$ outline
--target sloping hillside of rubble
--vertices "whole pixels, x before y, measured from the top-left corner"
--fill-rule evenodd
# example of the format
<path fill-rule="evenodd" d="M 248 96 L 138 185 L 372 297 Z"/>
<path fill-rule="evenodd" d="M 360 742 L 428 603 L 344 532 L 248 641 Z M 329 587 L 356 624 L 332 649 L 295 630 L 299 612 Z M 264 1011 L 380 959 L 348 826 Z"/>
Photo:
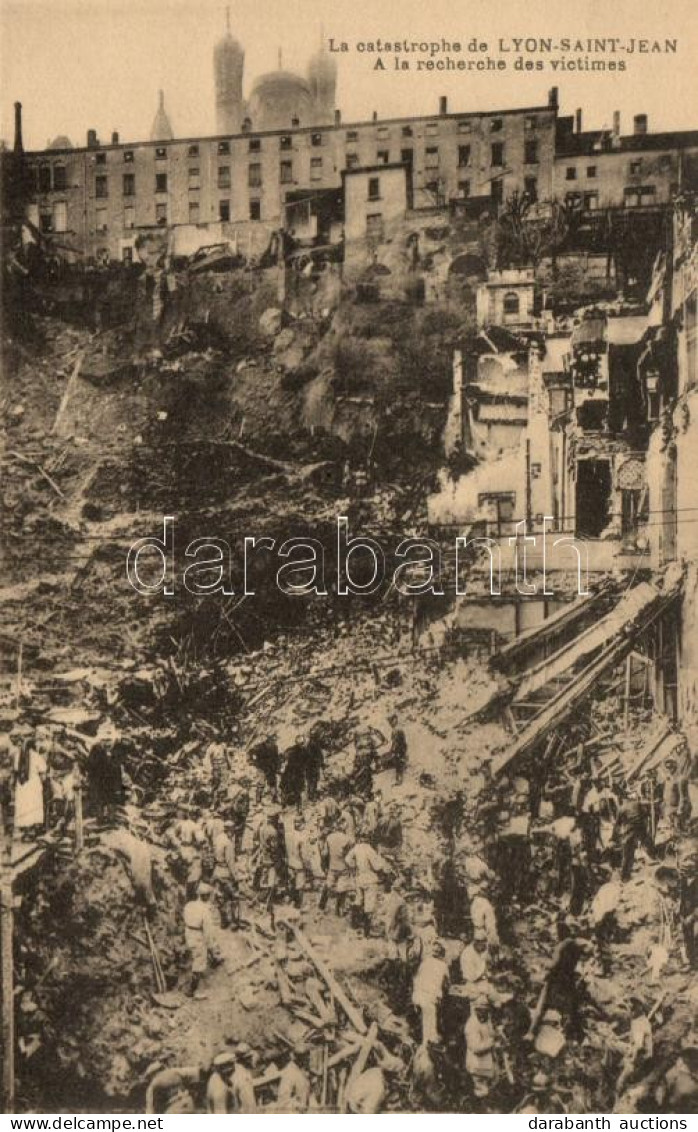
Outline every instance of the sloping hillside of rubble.
<path fill-rule="evenodd" d="M 396 877 L 393 894 L 382 893 L 377 918 L 386 919 L 394 895 L 404 898 L 420 930 L 433 915 L 450 964 L 457 961 L 467 926 L 467 887 L 492 832 L 492 806 L 502 829 L 518 811 L 516 774 L 492 785 L 488 762 L 512 741 L 494 706 L 511 690 L 488 666 L 489 647 L 428 646 L 416 639 L 414 611 L 393 592 L 348 605 L 332 594 L 320 603 L 283 598 L 260 567 L 256 599 L 138 598 L 123 576 L 126 551 L 136 537 L 160 532 L 163 512 L 176 515 L 179 545 L 213 529 L 239 549 L 243 536 L 312 534 L 330 543 L 338 512 L 376 537 L 424 529 L 426 492 L 438 470 L 437 440 L 445 418 L 451 350 L 467 323 L 445 309 L 339 299 L 328 287 L 309 304 L 277 304 L 275 275 L 205 274 L 180 278 L 161 325 L 140 309 L 129 324 L 98 330 L 36 315 L 33 336 L 8 342 L 10 378 L 3 407 L 8 435 L 4 481 L 6 528 L 0 643 L 5 666 L 0 708 L 6 730 L 19 723 L 51 728 L 65 765 L 85 766 L 89 750 L 109 724 L 124 742 L 131 829 L 161 860 L 152 935 L 165 989 L 159 988 L 147 924 L 122 859 L 89 817 L 83 851 L 74 858 L 72 829 L 51 840 L 42 866 L 22 879 L 18 923 L 18 1093 L 23 1110 L 142 1110 L 146 1082 L 159 1067 L 208 1061 L 230 1039 L 253 1047 L 260 1075 L 272 1075 L 288 1047 L 313 1035 L 333 1058 L 375 1029 L 397 1060 L 386 1103 L 387 1110 L 478 1109 L 478 1099 L 452 1085 L 461 1075 L 462 1047 L 454 1037 L 427 1075 L 415 1072 L 418 1026 L 396 980 L 393 947 L 384 939 L 367 939 L 312 897 L 293 921 L 350 1003 L 339 1007 L 296 935 L 282 954 L 253 886 L 252 832 L 271 809 L 269 798 L 253 796 L 240 871 L 243 930 L 219 933 L 222 964 L 212 972 L 202 999 L 186 998 L 188 963 L 181 923 L 182 887 L 173 877 L 169 828 L 175 815 L 206 817 L 206 752 L 213 737 L 228 745 L 233 779 L 249 774 L 246 751 L 272 731 L 283 749 L 320 724 L 326 760 L 321 799 L 304 807 L 308 832 L 317 839 L 325 797 L 347 800 L 357 730 L 389 733 L 388 716 L 396 710 L 407 738 L 410 760 L 403 783 L 388 770 L 375 775 L 392 831 L 380 848 Z M 609 979 L 588 924 L 573 916 L 570 929 L 586 933 L 584 1040 L 522 1053 L 524 1036 L 563 920 L 569 921 L 568 895 L 554 886 L 555 856 L 549 829 L 532 846 L 535 894 L 529 902 L 502 900 L 497 990 L 502 997 L 499 1027 L 511 1059 L 503 1059 L 498 1111 L 521 1104 L 538 1072 L 546 1074 L 568 1112 L 604 1111 L 611 1107 L 630 1027 L 630 996 L 640 986 L 655 1027 L 658 1080 L 694 1024 L 695 988 L 674 952 L 662 957 L 662 901 L 651 862 L 644 859 L 622 895 Z M 568 771 L 578 743 L 619 724 L 619 691 L 605 685 L 567 723 Z M 631 760 L 646 741 L 647 713 L 636 712 L 614 742 Z M 463 1033 L 456 1000 L 450 1033 Z"/>

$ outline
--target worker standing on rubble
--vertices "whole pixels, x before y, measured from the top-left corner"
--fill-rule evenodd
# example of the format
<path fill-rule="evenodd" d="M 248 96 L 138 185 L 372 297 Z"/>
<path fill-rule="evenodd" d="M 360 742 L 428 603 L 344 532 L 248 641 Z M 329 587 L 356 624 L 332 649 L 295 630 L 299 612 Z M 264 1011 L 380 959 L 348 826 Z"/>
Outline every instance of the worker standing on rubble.
<path fill-rule="evenodd" d="M 473 987 L 487 980 L 489 974 L 490 958 L 487 934 L 483 927 L 479 927 L 474 932 L 472 941 L 464 946 L 459 958 L 459 965 L 462 977 L 464 983 Z"/>
<path fill-rule="evenodd" d="M 263 782 L 258 784 L 257 793 L 257 802 L 261 801 L 265 783 L 269 790 L 274 802 L 278 802 L 278 781 L 281 759 L 277 741 L 275 735 L 268 735 L 266 739 L 252 747 L 248 754 L 248 759 L 258 770 L 262 776 Z"/>
<path fill-rule="evenodd" d="M 308 871 L 312 865 L 309 849 L 308 833 L 302 816 L 296 816 L 292 823 L 285 823 L 285 842 L 290 896 L 297 907 L 301 907 L 303 900 L 303 895 L 308 884 Z"/>
<path fill-rule="evenodd" d="M 580 1040 L 583 1035 L 583 1024 L 581 1014 L 581 1001 L 582 997 L 577 965 L 587 949 L 585 941 L 575 938 L 570 932 L 570 927 L 562 921 L 558 926 L 559 943 L 554 953 L 551 966 L 544 979 L 525 1040 L 534 1040 L 547 1009 L 556 1009 L 564 1016 L 566 1035 L 573 1040 Z"/>
<path fill-rule="evenodd" d="M 232 927 L 238 929 L 240 922 L 240 901 L 236 870 L 236 858 L 234 844 L 227 827 L 223 826 L 214 833 L 211 845 L 214 861 L 212 880 L 220 913 L 221 925 L 224 928 Z"/>
<path fill-rule="evenodd" d="M 296 806 L 300 814 L 302 807 L 303 796 L 307 781 L 308 748 L 306 738 L 303 734 L 298 734 L 294 743 L 286 752 L 283 769 L 280 776 L 279 783 L 280 798 L 283 806 Z"/>
<path fill-rule="evenodd" d="M 207 1083 L 206 1092 L 206 1109 L 208 1114 L 226 1114 L 230 1112 L 230 1092 L 229 1081 L 235 1062 L 234 1054 L 230 1051 L 226 1051 L 216 1056 L 212 1063 L 212 1071 Z"/>
<path fill-rule="evenodd" d="M 240 1042 L 234 1049 L 235 1064 L 230 1080 L 231 1111 L 243 1114 L 252 1114 L 257 1112 L 253 1075 L 248 1066 L 252 1051 L 246 1043 Z"/>
<path fill-rule="evenodd" d="M 43 833 L 45 820 L 44 793 L 44 783 L 47 773 L 47 765 L 45 759 L 35 748 L 27 729 L 15 729 L 13 736 L 19 736 L 19 747 L 15 754 L 14 767 L 15 828 L 27 836 Z"/>
<path fill-rule="evenodd" d="M 184 924 L 185 942 L 191 957 L 191 974 L 189 994 L 193 997 L 199 985 L 202 975 L 206 973 L 209 963 L 209 956 L 214 966 L 219 965 L 222 961 L 215 938 L 215 926 L 211 912 L 210 902 L 213 888 L 208 884 L 204 882 L 199 884 L 197 897 L 187 902 L 184 907 Z"/>
<path fill-rule="evenodd" d="M 319 900 L 319 908 L 324 909 L 331 894 L 335 899 L 335 911 L 338 916 L 343 914 L 348 893 L 351 891 L 352 881 L 350 870 L 346 862 L 346 857 L 354 843 L 346 828 L 346 820 L 343 816 L 338 822 L 338 827 L 327 833 L 321 851 L 321 858 L 326 869 L 325 878 Z"/>
<path fill-rule="evenodd" d="M 146 1093 L 145 1114 L 192 1114 L 196 1111 L 192 1091 L 201 1085 L 206 1072 L 201 1066 L 183 1066 L 164 1069 L 154 1075 L 149 1083 Z"/>
<path fill-rule="evenodd" d="M 365 835 L 372 840 L 374 839 L 378 826 L 383 814 L 383 810 L 382 806 L 383 800 L 382 792 L 377 790 L 373 796 L 365 804 L 362 821 L 362 828 Z"/>
<path fill-rule="evenodd" d="M 257 830 L 258 844 L 258 860 L 256 872 L 256 879 L 260 894 L 270 914 L 273 928 L 274 918 L 274 904 L 279 886 L 282 882 L 285 869 L 285 847 L 283 839 L 280 811 L 272 811 Z"/>
<path fill-rule="evenodd" d="M 355 742 L 355 756 L 351 774 L 351 791 L 366 801 L 373 795 L 373 771 L 376 758 L 375 745 L 371 733 L 364 733 L 356 735 Z"/>
<path fill-rule="evenodd" d="M 235 850 L 236 855 L 242 854 L 244 835 L 248 820 L 251 803 L 249 789 L 251 783 L 249 777 L 245 776 L 229 789 L 228 800 L 225 809 L 226 814 L 232 825 Z"/>
<path fill-rule="evenodd" d="M 310 801 L 315 801 L 317 797 L 320 777 L 324 769 L 324 754 L 321 740 L 322 724 L 317 723 L 311 728 L 306 745 L 306 761 L 305 765 L 307 794 Z"/>
<path fill-rule="evenodd" d="M 203 837 L 203 829 L 191 818 L 185 817 L 179 819 L 172 824 L 167 835 L 167 844 L 174 853 L 173 871 L 180 882 L 185 883 L 194 863 L 198 857 L 198 847 Z"/>
<path fill-rule="evenodd" d="M 204 767 L 208 775 L 210 790 L 210 800 L 212 806 L 218 806 L 227 789 L 227 781 L 230 769 L 230 762 L 224 744 L 220 742 L 213 742 L 208 746 L 204 761 Z"/>
<path fill-rule="evenodd" d="M 470 918 L 474 934 L 479 929 L 484 931 L 490 950 L 496 952 L 499 947 L 499 935 L 496 915 L 493 905 L 485 894 L 485 888 L 481 885 L 473 885 L 470 890 L 471 894 L 470 909 Z"/>
<path fill-rule="evenodd" d="M 488 1096 L 496 1075 L 495 1050 L 495 1033 L 491 1019 L 489 1002 L 487 996 L 479 996 L 472 1004 L 471 1012 L 464 1029 L 466 1048 L 465 1068 L 471 1078 L 475 1097 L 483 1098 Z"/>
<path fill-rule="evenodd" d="M 85 766 L 87 785 L 87 799 L 89 807 L 99 824 L 104 820 L 110 807 L 121 800 L 119 793 L 121 785 L 121 778 L 115 776 L 111 754 L 105 741 L 99 740 L 92 745 Z"/>
<path fill-rule="evenodd" d="M 698 969 L 698 941 L 696 934 L 698 927 L 698 818 L 694 818 L 691 829 L 678 842 L 676 848 L 677 869 L 679 876 L 679 914 L 687 965 L 692 970 Z"/>
<path fill-rule="evenodd" d="M 309 1051 L 307 1046 L 300 1044 L 290 1049 L 287 1063 L 280 1074 L 275 1110 L 281 1114 L 293 1114 L 306 1113 L 310 1110 L 311 1088 L 307 1070 Z"/>
<path fill-rule="evenodd" d="M 445 959 L 445 950 L 440 940 L 433 940 L 429 949 L 425 951 L 414 976 L 412 992 L 412 1003 L 419 1013 L 421 1022 L 421 1044 L 438 1043 L 440 1039 L 439 1026 L 439 1013 L 442 1001 L 449 985 L 449 971 Z"/>
<path fill-rule="evenodd" d="M 372 919 L 377 907 L 380 878 L 382 874 L 390 872 L 390 868 L 369 842 L 365 834 L 360 832 L 357 842 L 345 856 L 345 863 L 355 871 L 355 897 L 354 910 L 355 926 L 362 929 L 367 938 L 371 933 Z"/>
<path fill-rule="evenodd" d="M 637 847 L 640 843 L 652 860 L 656 854 L 649 833 L 647 825 L 647 811 L 639 793 L 635 793 L 621 805 L 613 835 L 614 841 L 619 841 L 621 845 L 622 860 L 621 867 L 621 880 L 625 882 L 629 880 L 631 876 Z"/>
<path fill-rule="evenodd" d="M 191 861 L 185 884 L 187 894 L 194 893 L 202 881 L 211 885 L 215 864 L 212 846 L 203 826 L 197 826 L 193 835 L 193 841 L 194 855 Z"/>
<path fill-rule="evenodd" d="M 391 730 L 388 753 L 384 764 L 395 769 L 395 785 L 400 785 L 403 781 L 408 759 L 408 751 L 407 742 L 404 730 L 399 725 L 399 718 L 396 712 L 388 717 Z"/>
<path fill-rule="evenodd" d="M 339 804 L 334 797 L 330 796 L 322 799 L 320 806 L 320 825 L 323 830 L 327 831 L 335 828 L 340 816 L 340 809 Z"/>

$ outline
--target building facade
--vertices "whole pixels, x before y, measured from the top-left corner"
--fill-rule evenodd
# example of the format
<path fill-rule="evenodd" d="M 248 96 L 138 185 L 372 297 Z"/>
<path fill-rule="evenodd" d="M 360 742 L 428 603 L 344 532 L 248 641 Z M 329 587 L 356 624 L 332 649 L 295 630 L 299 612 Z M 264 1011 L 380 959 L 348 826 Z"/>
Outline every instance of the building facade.
<path fill-rule="evenodd" d="M 617 111 L 613 117 L 613 126 L 611 130 L 591 131 L 574 130 L 575 120 L 564 116 L 558 120 L 556 155 L 553 180 L 553 194 L 555 199 L 579 206 L 587 211 L 610 208 L 638 208 L 669 204 L 674 196 L 683 186 L 687 177 L 693 177 L 698 159 L 698 131 L 648 133 L 648 120 L 645 114 L 635 115 L 632 134 L 622 135 L 620 115 Z M 577 111 L 576 125 L 581 127 L 581 112 Z"/>
<path fill-rule="evenodd" d="M 85 147 L 56 146 L 26 154 L 33 185 L 28 216 L 44 233 L 60 235 L 60 243 L 89 258 L 101 255 L 120 260 L 133 245 L 135 232 L 157 226 L 260 224 L 272 229 L 284 226 L 285 203 L 304 194 L 343 189 L 343 174 L 353 170 L 402 164 L 409 170 L 413 209 L 433 208 L 471 199 L 495 212 L 516 192 L 540 204 L 560 200 L 588 212 L 605 209 L 666 208 L 675 194 L 698 174 L 698 131 L 650 134 L 645 116 L 637 115 L 633 135 L 622 136 L 617 114 L 611 131 L 582 132 L 580 118 L 558 118 L 557 89 L 552 88 L 545 106 L 472 113 L 451 113 L 443 97 L 434 115 L 345 123 L 333 108 L 336 73 L 321 49 L 310 61 L 308 79 L 282 70 L 263 75 L 253 85 L 248 102 L 242 101 L 242 49 L 228 32 L 216 49 L 216 106 L 219 125 L 228 124 L 232 130 L 212 137 L 170 139 L 164 129 L 149 141 L 123 144 L 115 134 L 104 146 L 90 129 Z"/>
<path fill-rule="evenodd" d="M 472 114 L 449 114 L 444 98 L 436 115 L 342 124 L 338 112 L 331 126 L 298 126 L 256 132 L 248 128 L 235 135 L 124 144 L 114 137 L 111 144 L 101 146 L 92 130 L 86 147 L 45 150 L 26 154 L 33 185 L 28 217 L 45 233 L 60 236 L 61 243 L 90 258 L 103 253 L 121 259 L 123 248 L 131 245 L 134 231 L 160 226 L 258 221 L 271 227 L 282 225 L 286 198 L 291 193 L 341 188 L 343 171 L 401 163 L 410 170 L 414 208 L 428 207 L 471 196 L 490 197 L 496 207 L 516 190 L 547 200 L 552 192 L 556 111 L 553 92 L 548 106 Z"/>

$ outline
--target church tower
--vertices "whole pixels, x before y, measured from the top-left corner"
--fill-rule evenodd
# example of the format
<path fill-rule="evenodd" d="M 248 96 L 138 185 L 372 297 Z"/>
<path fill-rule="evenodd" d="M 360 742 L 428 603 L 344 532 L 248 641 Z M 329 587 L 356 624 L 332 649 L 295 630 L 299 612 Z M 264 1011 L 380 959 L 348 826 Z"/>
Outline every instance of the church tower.
<path fill-rule="evenodd" d="M 172 140 L 174 136 L 171 124 L 164 105 L 164 92 L 160 89 L 158 109 L 152 125 L 150 137 L 150 141 L 167 141 Z"/>
<path fill-rule="evenodd" d="M 324 41 L 324 34 L 321 29 L 319 49 L 312 55 L 308 67 L 308 80 L 313 101 L 313 120 L 315 124 L 327 124 L 333 122 L 336 99 L 337 66 L 335 61 L 326 48 Z"/>
<path fill-rule="evenodd" d="M 240 131 L 243 118 L 243 98 L 242 94 L 244 61 L 244 51 L 239 42 L 233 38 L 230 29 L 230 8 L 226 12 L 226 33 L 214 48 L 214 69 L 216 120 L 216 133 L 221 134 L 232 134 Z"/>

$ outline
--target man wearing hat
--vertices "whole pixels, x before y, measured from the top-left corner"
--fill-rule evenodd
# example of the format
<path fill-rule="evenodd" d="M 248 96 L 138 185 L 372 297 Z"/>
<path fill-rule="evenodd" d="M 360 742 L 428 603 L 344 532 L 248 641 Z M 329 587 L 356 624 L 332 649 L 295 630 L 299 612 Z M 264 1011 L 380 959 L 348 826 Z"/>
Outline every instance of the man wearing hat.
<path fill-rule="evenodd" d="M 211 840 L 214 863 L 212 881 L 216 891 L 222 927 L 238 928 L 240 920 L 240 901 L 236 870 L 234 843 L 230 835 L 228 826 L 221 823 L 222 827 L 218 827 Z"/>
<path fill-rule="evenodd" d="M 284 834 L 280 810 L 276 809 L 270 813 L 257 830 L 257 844 L 258 854 L 256 876 L 260 894 L 270 914 L 271 922 L 274 927 L 274 905 L 278 888 L 285 872 L 286 854 Z"/>
<path fill-rule="evenodd" d="M 194 1099 L 191 1092 L 203 1082 L 205 1070 L 199 1065 L 167 1068 L 155 1073 L 150 1081 L 146 1093 L 145 1114 L 193 1114 L 195 1110 Z"/>
<path fill-rule="evenodd" d="M 206 1094 L 206 1109 L 209 1114 L 227 1114 L 230 1110 L 230 1095 L 229 1080 L 235 1065 L 235 1055 L 231 1050 L 227 1050 L 214 1057 L 212 1064 L 212 1071 L 207 1083 Z"/>
<path fill-rule="evenodd" d="M 312 867 L 308 834 L 303 816 L 297 815 L 292 823 L 286 822 L 284 830 L 290 894 L 296 907 L 301 907 L 303 900 L 303 894 L 307 886 L 307 870 Z"/>
<path fill-rule="evenodd" d="M 281 1073 L 279 1081 L 275 1110 L 280 1114 L 307 1113 L 310 1105 L 311 1093 L 310 1081 L 307 1072 L 309 1050 L 306 1045 L 300 1044 L 290 1050 L 287 1063 Z"/>
<path fill-rule="evenodd" d="M 488 898 L 482 885 L 478 884 L 471 887 L 470 917 L 473 929 L 484 931 L 490 948 L 496 950 L 499 946 L 499 938 L 496 915 L 493 905 Z"/>
<path fill-rule="evenodd" d="M 249 1045 L 244 1042 L 239 1042 L 234 1049 L 235 1066 L 230 1081 L 231 1111 L 246 1114 L 251 1114 L 257 1111 L 253 1077 L 249 1067 L 252 1051 Z"/>
<path fill-rule="evenodd" d="M 459 958 L 459 964 L 463 980 L 465 984 L 475 985 L 486 980 L 489 972 L 490 957 L 486 931 L 482 927 L 478 927 L 474 932 L 472 941 L 464 947 Z"/>
<path fill-rule="evenodd" d="M 449 971 L 445 959 L 445 949 L 439 940 L 435 939 L 423 956 L 414 977 L 412 993 L 412 1002 L 420 1013 L 422 1034 L 420 1042 L 424 1045 L 430 1042 L 437 1043 L 439 1039 L 438 1015 L 440 1006 L 449 982 Z"/>
<path fill-rule="evenodd" d="M 244 835 L 248 819 L 251 801 L 249 789 L 251 782 L 249 777 L 243 776 L 238 783 L 229 789 L 228 801 L 226 809 L 227 815 L 232 825 L 235 851 L 237 856 L 241 855 Z"/>
<path fill-rule="evenodd" d="M 371 845 L 365 833 L 358 834 L 356 843 L 345 856 L 345 864 L 355 871 L 355 911 L 357 926 L 363 929 L 364 934 L 368 937 L 371 930 L 372 918 L 377 906 L 378 900 L 379 879 L 382 874 L 390 872 L 389 866 Z"/>
<path fill-rule="evenodd" d="M 215 926 L 211 911 L 212 886 L 205 882 L 200 882 L 197 896 L 184 905 L 184 926 L 185 942 L 191 957 L 191 976 L 189 994 L 193 997 L 198 987 L 202 976 L 207 971 L 210 957 L 213 964 L 218 966 L 222 961 L 215 938 Z"/>
<path fill-rule="evenodd" d="M 13 729 L 12 737 L 19 740 L 19 746 L 15 753 L 14 764 L 14 826 L 28 836 L 43 833 L 45 824 L 44 783 L 48 770 L 46 761 L 37 749 L 32 737 L 32 730 L 26 726 Z"/>
<path fill-rule="evenodd" d="M 331 894 L 335 897 L 335 913 L 340 916 L 343 912 L 348 894 L 351 890 L 352 884 L 351 874 L 345 860 L 346 856 L 353 844 L 353 839 L 347 829 L 346 821 L 343 816 L 338 819 L 337 826 L 328 832 L 321 848 L 321 856 L 326 869 L 326 874 L 319 900 L 319 908 L 324 909 Z"/>

